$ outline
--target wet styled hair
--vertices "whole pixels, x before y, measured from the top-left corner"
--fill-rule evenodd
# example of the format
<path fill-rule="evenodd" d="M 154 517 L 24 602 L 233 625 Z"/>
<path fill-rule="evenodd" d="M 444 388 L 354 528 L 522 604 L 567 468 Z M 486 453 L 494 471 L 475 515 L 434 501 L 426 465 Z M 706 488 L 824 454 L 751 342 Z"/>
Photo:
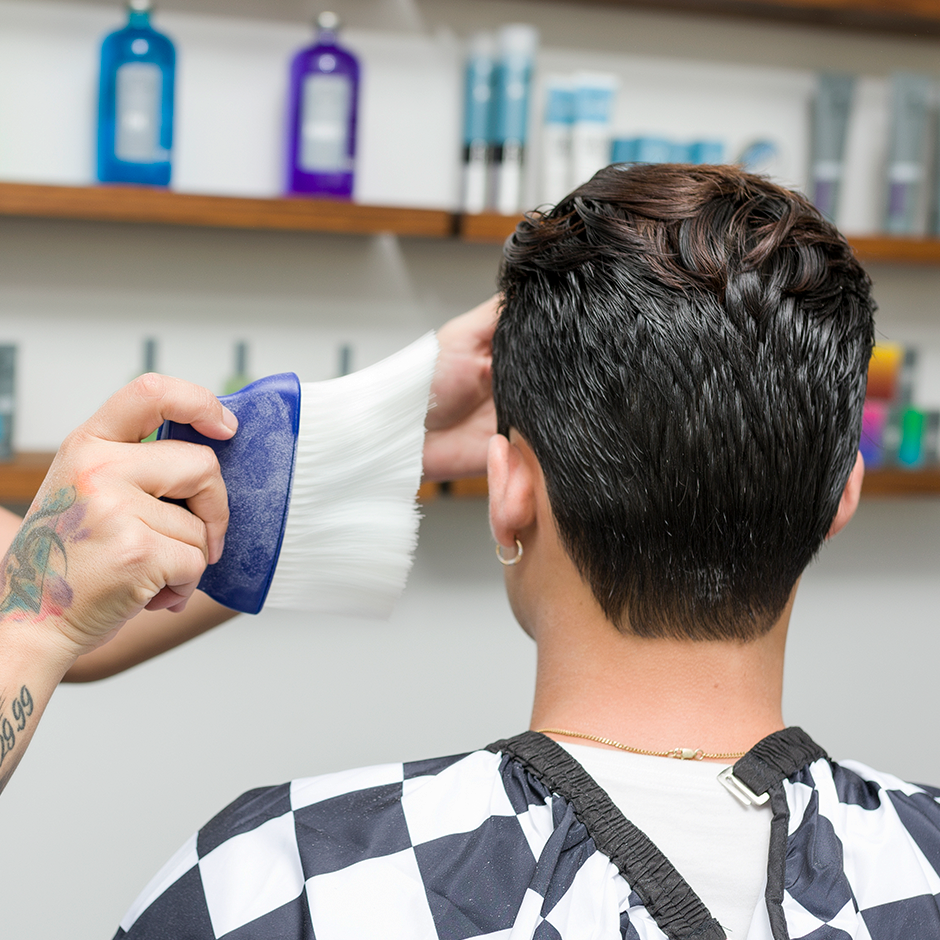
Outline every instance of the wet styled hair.
<path fill-rule="evenodd" d="M 562 542 L 606 615 L 619 628 L 646 637 L 747 640 L 767 632 L 779 617 L 798 578 L 829 531 L 858 448 L 875 307 L 869 280 L 843 236 L 801 195 L 729 166 L 615 165 L 602 170 L 549 211 L 529 213 L 506 243 L 499 282 L 505 302 L 494 340 L 493 376 L 499 431 L 515 428 L 528 441 L 540 463 Z"/>

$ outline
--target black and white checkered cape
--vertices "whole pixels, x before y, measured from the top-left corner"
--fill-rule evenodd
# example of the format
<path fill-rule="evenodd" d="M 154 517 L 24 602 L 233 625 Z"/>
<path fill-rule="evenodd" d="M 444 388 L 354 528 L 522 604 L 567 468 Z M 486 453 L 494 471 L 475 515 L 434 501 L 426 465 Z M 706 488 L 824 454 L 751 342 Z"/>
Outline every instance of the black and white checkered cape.
<path fill-rule="evenodd" d="M 193 836 L 147 887 L 124 918 L 115 937 L 136 940 L 396 940 L 469 940 L 483 937 L 504 940 L 649 940 L 724 937 L 692 892 L 670 911 L 669 890 L 689 888 L 653 846 L 641 861 L 632 848 L 619 854 L 609 849 L 631 826 L 601 791 L 586 801 L 559 795 L 559 791 L 593 784 L 578 764 L 568 776 L 541 772 L 538 762 L 519 757 L 513 742 L 525 739 L 537 749 L 563 749 L 532 731 L 488 750 L 422 762 L 383 765 L 307 779 L 245 793 Z M 940 790 L 912 785 L 856 763 L 837 763 L 818 755 L 768 787 L 774 814 L 765 902 L 757 909 L 746 940 L 871 940 L 940 938 Z M 752 759 L 750 781 L 772 780 L 767 752 Z"/>

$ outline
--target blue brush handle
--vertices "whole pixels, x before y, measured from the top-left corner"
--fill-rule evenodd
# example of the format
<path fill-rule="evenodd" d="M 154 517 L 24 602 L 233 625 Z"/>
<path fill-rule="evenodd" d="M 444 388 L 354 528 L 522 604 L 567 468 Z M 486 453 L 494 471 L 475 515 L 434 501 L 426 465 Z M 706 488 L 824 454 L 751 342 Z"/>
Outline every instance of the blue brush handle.
<path fill-rule="evenodd" d="M 157 438 L 187 441 L 207 445 L 216 452 L 228 494 L 230 517 L 224 552 L 217 563 L 207 568 L 199 584 L 200 589 L 221 604 L 237 611 L 254 614 L 260 611 L 267 595 L 280 553 L 289 506 L 300 419 L 300 381 L 294 373 L 283 373 L 258 380 L 238 392 L 219 399 L 239 418 L 239 429 L 229 441 L 218 441 L 202 436 L 190 426 L 167 421 L 161 426 Z"/>

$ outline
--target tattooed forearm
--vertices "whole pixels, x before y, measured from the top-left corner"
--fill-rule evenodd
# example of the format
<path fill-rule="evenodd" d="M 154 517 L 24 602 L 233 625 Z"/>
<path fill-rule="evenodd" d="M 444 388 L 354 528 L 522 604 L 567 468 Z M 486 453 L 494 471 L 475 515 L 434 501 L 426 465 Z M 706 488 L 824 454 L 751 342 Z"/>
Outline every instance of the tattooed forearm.
<path fill-rule="evenodd" d="M 0 613 L 28 612 L 38 614 L 44 611 L 44 605 L 57 613 L 70 606 L 73 592 L 66 579 L 68 571 L 67 542 L 85 537 L 81 526 L 85 507 L 78 501 L 74 487 L 60 489 L 54 496 L 45 498 L 39 507 L 28 515 L 4 559 L 2 599 L 0 603 Z"/>
<path fill-rule="evenodd" d="M 10 704 L 5 697 L 0 696 L 0 793 L 3 790 L 18 762 L 22 752 L 22 747 L 15 753 L 18 737 L 24 733 L 34 710 L 33 698 L 27 686 L 23 684 L 18 694 L 14 695 Z"/>

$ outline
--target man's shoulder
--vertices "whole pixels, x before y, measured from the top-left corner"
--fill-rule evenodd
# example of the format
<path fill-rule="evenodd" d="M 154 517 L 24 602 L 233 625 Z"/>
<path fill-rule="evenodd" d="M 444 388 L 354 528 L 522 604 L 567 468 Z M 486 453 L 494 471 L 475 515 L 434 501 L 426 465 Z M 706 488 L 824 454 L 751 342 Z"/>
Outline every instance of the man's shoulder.
<path fill-rule="evenodd" d="M 168 935 L 182 916 L 188 925 L 185 936 L 210 940 L 239 930 L 238 937 L 303 936 L 304 923 L 341 938 L 369 935 L 375 912 L 381 909 L 384 922 L 404 924 L 414 935 L 475 937 L 511 927 L 527 897 L 532 898 L 534 925 L 552 916 L 544 901 L 551 894 L 555 917 L 567 916 L 562 899 L 597 850 L 585 828 L 569 814 L 557 819 L 552 794 L 518 764 L 497 753 L 483 750 L 444 758 L 374 766 L 298 780 L 246 792 L 207 823 L 162 870 L 124 918 L 118 935 L 143 940 Z M 544 850 L 553 837 L 565 851 L 547 864 Z M 605 870 L 610 864 L 606 857 L 597 860 Z M 607 915 L 619 919 L 618 906 Z"/>
<path fill-rule="evenodd" d="M 791 904 L 803 922 L 840 925 L 840 918 L 852 922 L 861 916 L 872 936 L 895 936 L 898 923 L 925 923 L 940 928 L 936 899 L 940 892 L 940 788 L 910 783 L 859 762 L 821 759 L 801 769 L 784 784 L 790 815 L 786 852 L 786 888 L 784 908 Z"/>
<path fill-rule="evenodd" d="M 907 808 L 917 806 L 926 825 L 940 827 L 940 788 L 925 784 L 913 783 L 855 760 L 835 760 L 824 758 L 807 765 L 786 781 L 787 794 L 791 812 L 810 809 L 844 818 L 869 816 L 868 822 L 879 821 L 885 824 L 894 824 L 907 816 Z"/>
<path fill-rule="evenodd" d="M 509 816 L 527 812 L 532 805 L 543 805 L 551 794 L 536 781 L 507 769 L 505 759 L 487 750 L 476 751 L 424 760 L 374 765 L 290 781 L 284 784 L 252 790 L 241 795 L 201 828 L 197 836 L 197 852 L 201 858 L 217 850 L 223 844 L 289 815 L 300 825 L 328 828 L 335 842 L 349 825 L 380 827 L 388 837 L 395 831 L 394 843 L 408 838 L 422 842 L 455 826 L 471 827 L 491 816 Z M 441 831 L 429 826 L 429 818 L 440 819 Z M 357 841 L 356 833 L 346 833 Z"/>

